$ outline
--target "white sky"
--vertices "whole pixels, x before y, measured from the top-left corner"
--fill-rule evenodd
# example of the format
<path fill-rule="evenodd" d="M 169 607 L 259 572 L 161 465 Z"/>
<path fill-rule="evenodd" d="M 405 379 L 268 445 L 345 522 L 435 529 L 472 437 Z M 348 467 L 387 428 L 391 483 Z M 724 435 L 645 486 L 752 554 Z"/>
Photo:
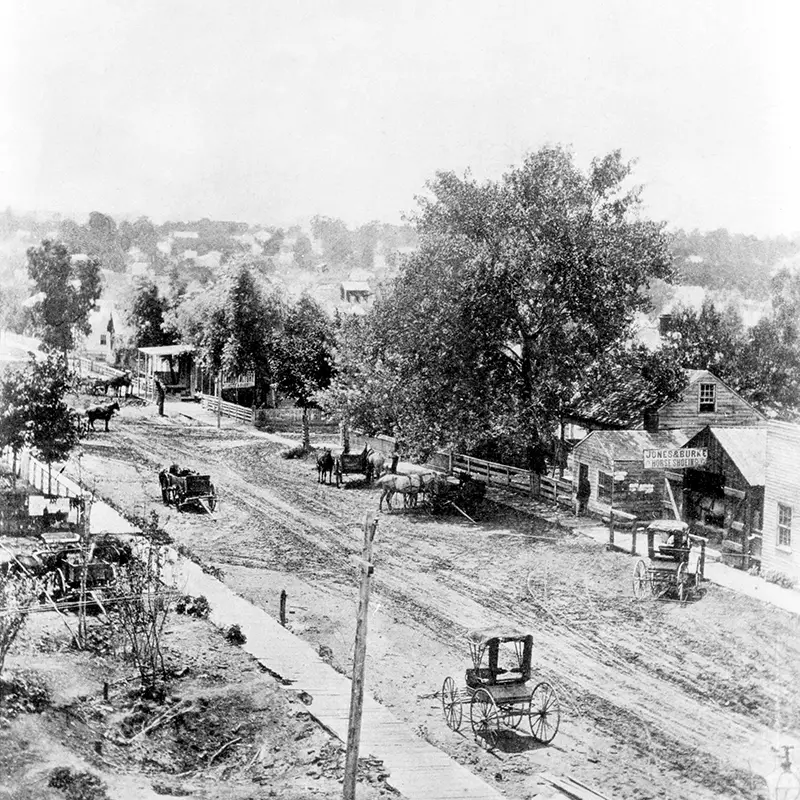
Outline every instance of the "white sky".
<path fill-rule="evenodd" d="M 352 225 L 372 219 L 398 221 L 436 169 L 472 170 L 477 177 L 495 177 L 548 141 L 571 145 L 581 163 L 617 147 L 635 160 L 650 215 L 674 225 L 762 234 L 800 232 L 800 57 L 797 3 L 725 0 L 539 2 L 535 0 L 308 2 L 300 0 L 189 0 L 3 0 L 0 13 L 0 207 L 79 213 L 98 210 L 115 215 L 145 213 L 157 220 L 207 217 L 282 224 L 317 213 L 341 217 Z"/>

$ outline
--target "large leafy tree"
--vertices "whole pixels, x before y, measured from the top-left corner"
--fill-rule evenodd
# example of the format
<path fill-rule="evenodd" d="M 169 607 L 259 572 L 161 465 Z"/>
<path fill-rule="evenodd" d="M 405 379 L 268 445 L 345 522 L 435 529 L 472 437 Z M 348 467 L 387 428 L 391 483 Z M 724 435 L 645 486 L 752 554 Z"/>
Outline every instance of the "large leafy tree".
<path fill-rule="evenodd" d="M 12 450 L 15 466 L 12 479 L 16 480 L 16 460 L 18 452 L 26 445 L 28 438 L 29 409 L 30 393 L 30 380 L 28 372 L 23 369 L 8 369 L 0 377 L 0 451 L 7 447 Z"/>
<path fill-rule="evenodd" d="M 66 365 L 68 351 L 74 347 L 76 333 L 88 334 L 91 329 L 88 323 L 89 314 L 95 308 L 102 291 L 102 282 L 99 263 L 93 259 L 85 258 L 73 260 L 66 247 L 61 243 L 44 240 L 40 246 L 27 251 L 29 275 L 42 299 L 32 309 L 33 322 L 41 337 L 43 347 L 47 350 L 62 353 Z"/>
<path fill-rule="evenodd" d="M 408 258 L 389 298 L 377 306 L 375 323 L 380 337 L 375 359 L 396 375 L 394 404 L 400 429 L 424 448 L 447 444 L 472 449 L 489 439 L 512 439 L 526 446 L 529 463 L 540 466 L 540 452 L 589 369 L 606 351 L 630 337 L 634 315 L 648 306 L 645 288 L 650 280 L 671 278 L 671 258 L 662 226 L 639 216 L 639 190 L 626 188 L 631 169 L 616 151 L 593 162 L 586 173 L 576 166 L 570 151 L 546 146 L 500 180 L 482 183 L 442 172 L 428 185 L 429 196 L 422 199 L 416 226 L 421 236 L 420 248 Z"/>
<path fill-rule="evenodd" d="M 165 313 L 169 310 L 166 298 L 160 296 L 158 288 L 153 282 L 147 281 L 138 285 L 135 290 L 132 304 L 127 316 L 128 322 L 134 328 L 133 343 L 136 347 L 167 345 L 175 343 L 175 336 L 173 330 L 165 329 L 164 322 Z"/>
<path fill-rule="evenodd" d="M 316 393 L 329 387 L 333 371 L 333 343 L 332 322 L 321 308 L 312 298 L 304 294 L 286 312 L 282 329 L 274 344 L 276 377 L 283 392 L 294 398 L 304 411 L 303 443 L 306 450 L 310 445 L 308 418 L 308 408 L 313 404 Z"/>

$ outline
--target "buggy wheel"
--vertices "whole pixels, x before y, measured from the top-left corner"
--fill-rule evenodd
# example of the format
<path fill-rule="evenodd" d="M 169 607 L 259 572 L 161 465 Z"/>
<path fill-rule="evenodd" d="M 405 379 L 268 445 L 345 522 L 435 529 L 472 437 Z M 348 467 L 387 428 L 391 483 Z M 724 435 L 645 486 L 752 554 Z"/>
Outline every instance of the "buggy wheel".
<path fill-rule="evenodd" d="M 690 592 L 690 582 L 691 578 L 688 574 L 688 570 L 686 562 L 683 562 L 678 565 L 675 578 L 676 582 L 676 589 L 679 602 L 685 603 Z"/>
<path fill-rule="evenodd" d="M 639 559 L 634 567 L 633 578 L 633 590 L 634 596 L 637 600 L 641 600 L 651 593 L 653 588 L 651 579 L 648 575 L 648 569 L 647 565 L 643 559 Z"/>
<path fill-rule="evenodd" d="M 532 569 L 528 574 L 526 583 L 529 597 L 539 605 L 543 605 L 546 603 L 547 587 L 547 568 L 545 567 L 540 573 Z"/>
<path fill-rule="evenodd" d="M 454 681 L 451 677 L 447 677 L 443 683 L 441 700 L 445 721 L 448 727 L 454 731 L 459 731 L 462 722 L 463 710 Z"/>
<path fill-rule="evenodd" d="M 470 708 L 470 719 L 473 732 L 480 745 L 493 749 L 499 737 L 500 727 L 500 713 L 491 695 L 484 689 L 478 689 L 472 697 Z"/>
<path fill-rule="evenodd" d="M 555 736 L 558 730 L 560 722 L 560 706 L 557 694 L 554 688 L 548 682 L 541 682 L 535 686 L 531 694 L 529 705 L 529 718 L 531 733 L 536 740 L 543 744 L 549 744 Z"/>
<path fill-rule="evenodd" d="M 217 497 L 214 485 L 210 483 L 210 496 L 208 500 L 208 504 L 211 512 L 215 511 L 217 504 Z"/>

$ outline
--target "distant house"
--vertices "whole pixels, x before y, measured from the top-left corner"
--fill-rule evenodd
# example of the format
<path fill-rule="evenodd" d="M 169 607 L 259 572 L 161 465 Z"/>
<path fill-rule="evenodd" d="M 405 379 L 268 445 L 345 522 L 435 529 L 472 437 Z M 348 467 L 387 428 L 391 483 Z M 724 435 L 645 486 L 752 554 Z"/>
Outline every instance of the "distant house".
<path fill-rule="evenodd" d="M 659 431 L 653 432 L 642 430 L 595 430 L 588 435 L 574 447 L 572 454 L 574 492 L 581 482 L 588 481 L 590 488 L 587 511 L 607 517 L 613 512 L 631 515 L 639 519 L 661 519 L 665 507 L 671 504 L 665 482 L 663 469 L 645 469 L 644 450 L 683 448 L 689 436 L 679 430 Z"/>
<path fill-rule="evenodd" d="M 81 349 L 87 357 L 113 363 L 115 359 L 115 328 L 113 306 L 101 303 L 98 309 L 90 313 L 88 320 L 91 330 L 84 340 Z"/>
<path fill-rule="evenodd" d="M 366 305 L 369 301 L 373 294 L 367 281 L 344 281 L 340 287 L 340 299 L 347 304 L 353 304 Z"/>
<path fill-rule="evenodd" d="M 154 378 L 160 379 L 168 393 L 186 396 L 193 394 L 196 388 L 195 384 L 197 372 L 194 362 L 195 348 L 189 345 L 178 344 L 173 345 L 142 347 L 138 348 L 137 361 L 137 375 L 145 381 L 144 394 L 148 397 L 155 397 Z"/>
<path fill-rule="evenodd" d="M 567 439 L 578 439 L 588 431 L 601 430 L 644 429 L 655 431 L 679 429 L 692 435 L 707 425 L 718 427 L 765 425 L 765 417 L 720 379 L 707 370 L 686 370 L 688 383 L 678 400 L 662 403 L 658 398 L 642 401 L 640 390 L 635 387 L 622 386 L 600 400 L 575 406 L 565 416 L 565 421 L 570 427 L 565 434 Z"/>
<path fill-rule="evenodd" d="M 800 426 L 788 423 L 770 422 L 767 428 L 765 489 L 764 493 L 763 534 L 761 553 L 761 574 L 776 570 L 800 581 Z"/>

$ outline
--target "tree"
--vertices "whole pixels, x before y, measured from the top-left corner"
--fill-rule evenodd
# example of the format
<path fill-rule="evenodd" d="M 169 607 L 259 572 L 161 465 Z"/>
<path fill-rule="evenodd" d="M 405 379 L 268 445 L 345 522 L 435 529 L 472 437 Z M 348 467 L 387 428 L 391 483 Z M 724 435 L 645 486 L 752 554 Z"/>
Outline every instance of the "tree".
<path fill-rule="evenodd" d="M 264 244 L 263 251 L 263 255 L 267 257 L 273 257 L 279 254 L 285 238 L 285 233 L 282 228 L 278 228 L 271 236 L 269 240 Z"/>
<path fill-rule="evenodd" d="M 0 616 L 0 675 L 2 675 L 6 657 L 24 624 L 32 606 L 36 605 L 41 587 L 38 581 L 27 575 L 0 571 L 0 604 L 3 610 Z"/>
<path fill-rule="evenodd" d="M 48 493 L 50 490 L 50 479 L 51 469 L 54 462 L 64 460 L 78 441 L 78 433 L 73 423 L 73 412 L 62 400 L 68 388 L 65 373 L 61 365 L 52 355 L 43 360 L 32 359 L 29 368 L 31 372 L 28 407 L 26 412 L 29 420 L 26 438 L 26 443 L 37 457 L 41 458 L 48 466 Z"/>
<path fill-rule="evenodd" d="M 11 448 L 14 462 L 12 472 L 12 479 L 16 486 L 16 461 L 19 451 L 26 445 L 28 438 L 28 431 L 30 392 L 30 378 L 27 370 L 20 369 L 8 369 L 0 378 L 0 449 Z"/>
<path fill-rule="evenodd" d="M 311 266 L 313 255 L 313 248 L 310 239 L 304 234 L 300 234 L 297 238 L 293 250 L 293 254 L 296 265 L 302 269 L 306 269 Z"/>
<path fill-rule="evenodd" d="M 441 444 L 471 448 L 497 437 L 512 438 L 527 448 L 529 462 L 541 463 L 536 454 L 556 430 L 560 414 L 588 370 L 607 350 L 630 338 L 634 314 L 649 307 L 645 290 L 650 280 L 671 278 L 671 258 L 662 225 L 639 217 L 639 191 L 624 188 L 632 170 L 617 151 L 593 161 L 586 174 L 575 166 L 571 153 L 559 147 L 545 147 L 498 181 L 481 184 L 470 178 L 440 172 L 428 186 L 430 197 L 421 199 L 416 225 L 421 238 L 419 249 L 408 258 L 388 298 L 377 304 L 373 324 L 379 333 L 374 364 L 390 367 L 398 426 L 426 450 Z"/>
<path fill-rule="evenodd" d="M 313 299 L 304 293 L 286 313 L 281 333 L 275 343 L 276 377 L 283 391 L 294 399 L 303 409 L 303 448 L 310 449 L 310 434 L 308 420 L 308 409 L 314 402 L 315 394 L 329 386 L 333 372 L 332 322 Z"/>
<path fill-rule="evenodd" d="M 135 290 L 133 302 L 127 317 L 129 324 L 134 328 L 133 343 L 135 347 L 142 347 L 166 345 L 173 344 L 175 340 L 174 333 L 164 328 L 164 316 L 168 309 L 168 302 L 159 295 L 158 287 L 152 281 L 146 281 L 138 285 Z"/>
<path fill-rule="evenodd" d="M 352 236 L 343 220 L 316 215 L 311 221 L 312 236 L 322 242 L 323 258 L 328 262 L 337 266 L 347 263 L 352 256 L 353 249 Z"/>
<path fill-rule="evenodd" d="M 102 282 L 98 262 L 87 258 L 73 260 L 64 245 L 45 239 L 38 248 L 31 248 L 27 251 L 29 276 L 33 280 L 37 292 L 43 295 L 42 301 L 33 307 L 33 321 L 41 336 L 43 349 L 62 353 L 66 369 L 68 351 L 74 347 L 76 333 L 87 334 L 91 331 L 88 321 L 89 313 L 97 308 L 96 304 L 102 292 Z"/>

